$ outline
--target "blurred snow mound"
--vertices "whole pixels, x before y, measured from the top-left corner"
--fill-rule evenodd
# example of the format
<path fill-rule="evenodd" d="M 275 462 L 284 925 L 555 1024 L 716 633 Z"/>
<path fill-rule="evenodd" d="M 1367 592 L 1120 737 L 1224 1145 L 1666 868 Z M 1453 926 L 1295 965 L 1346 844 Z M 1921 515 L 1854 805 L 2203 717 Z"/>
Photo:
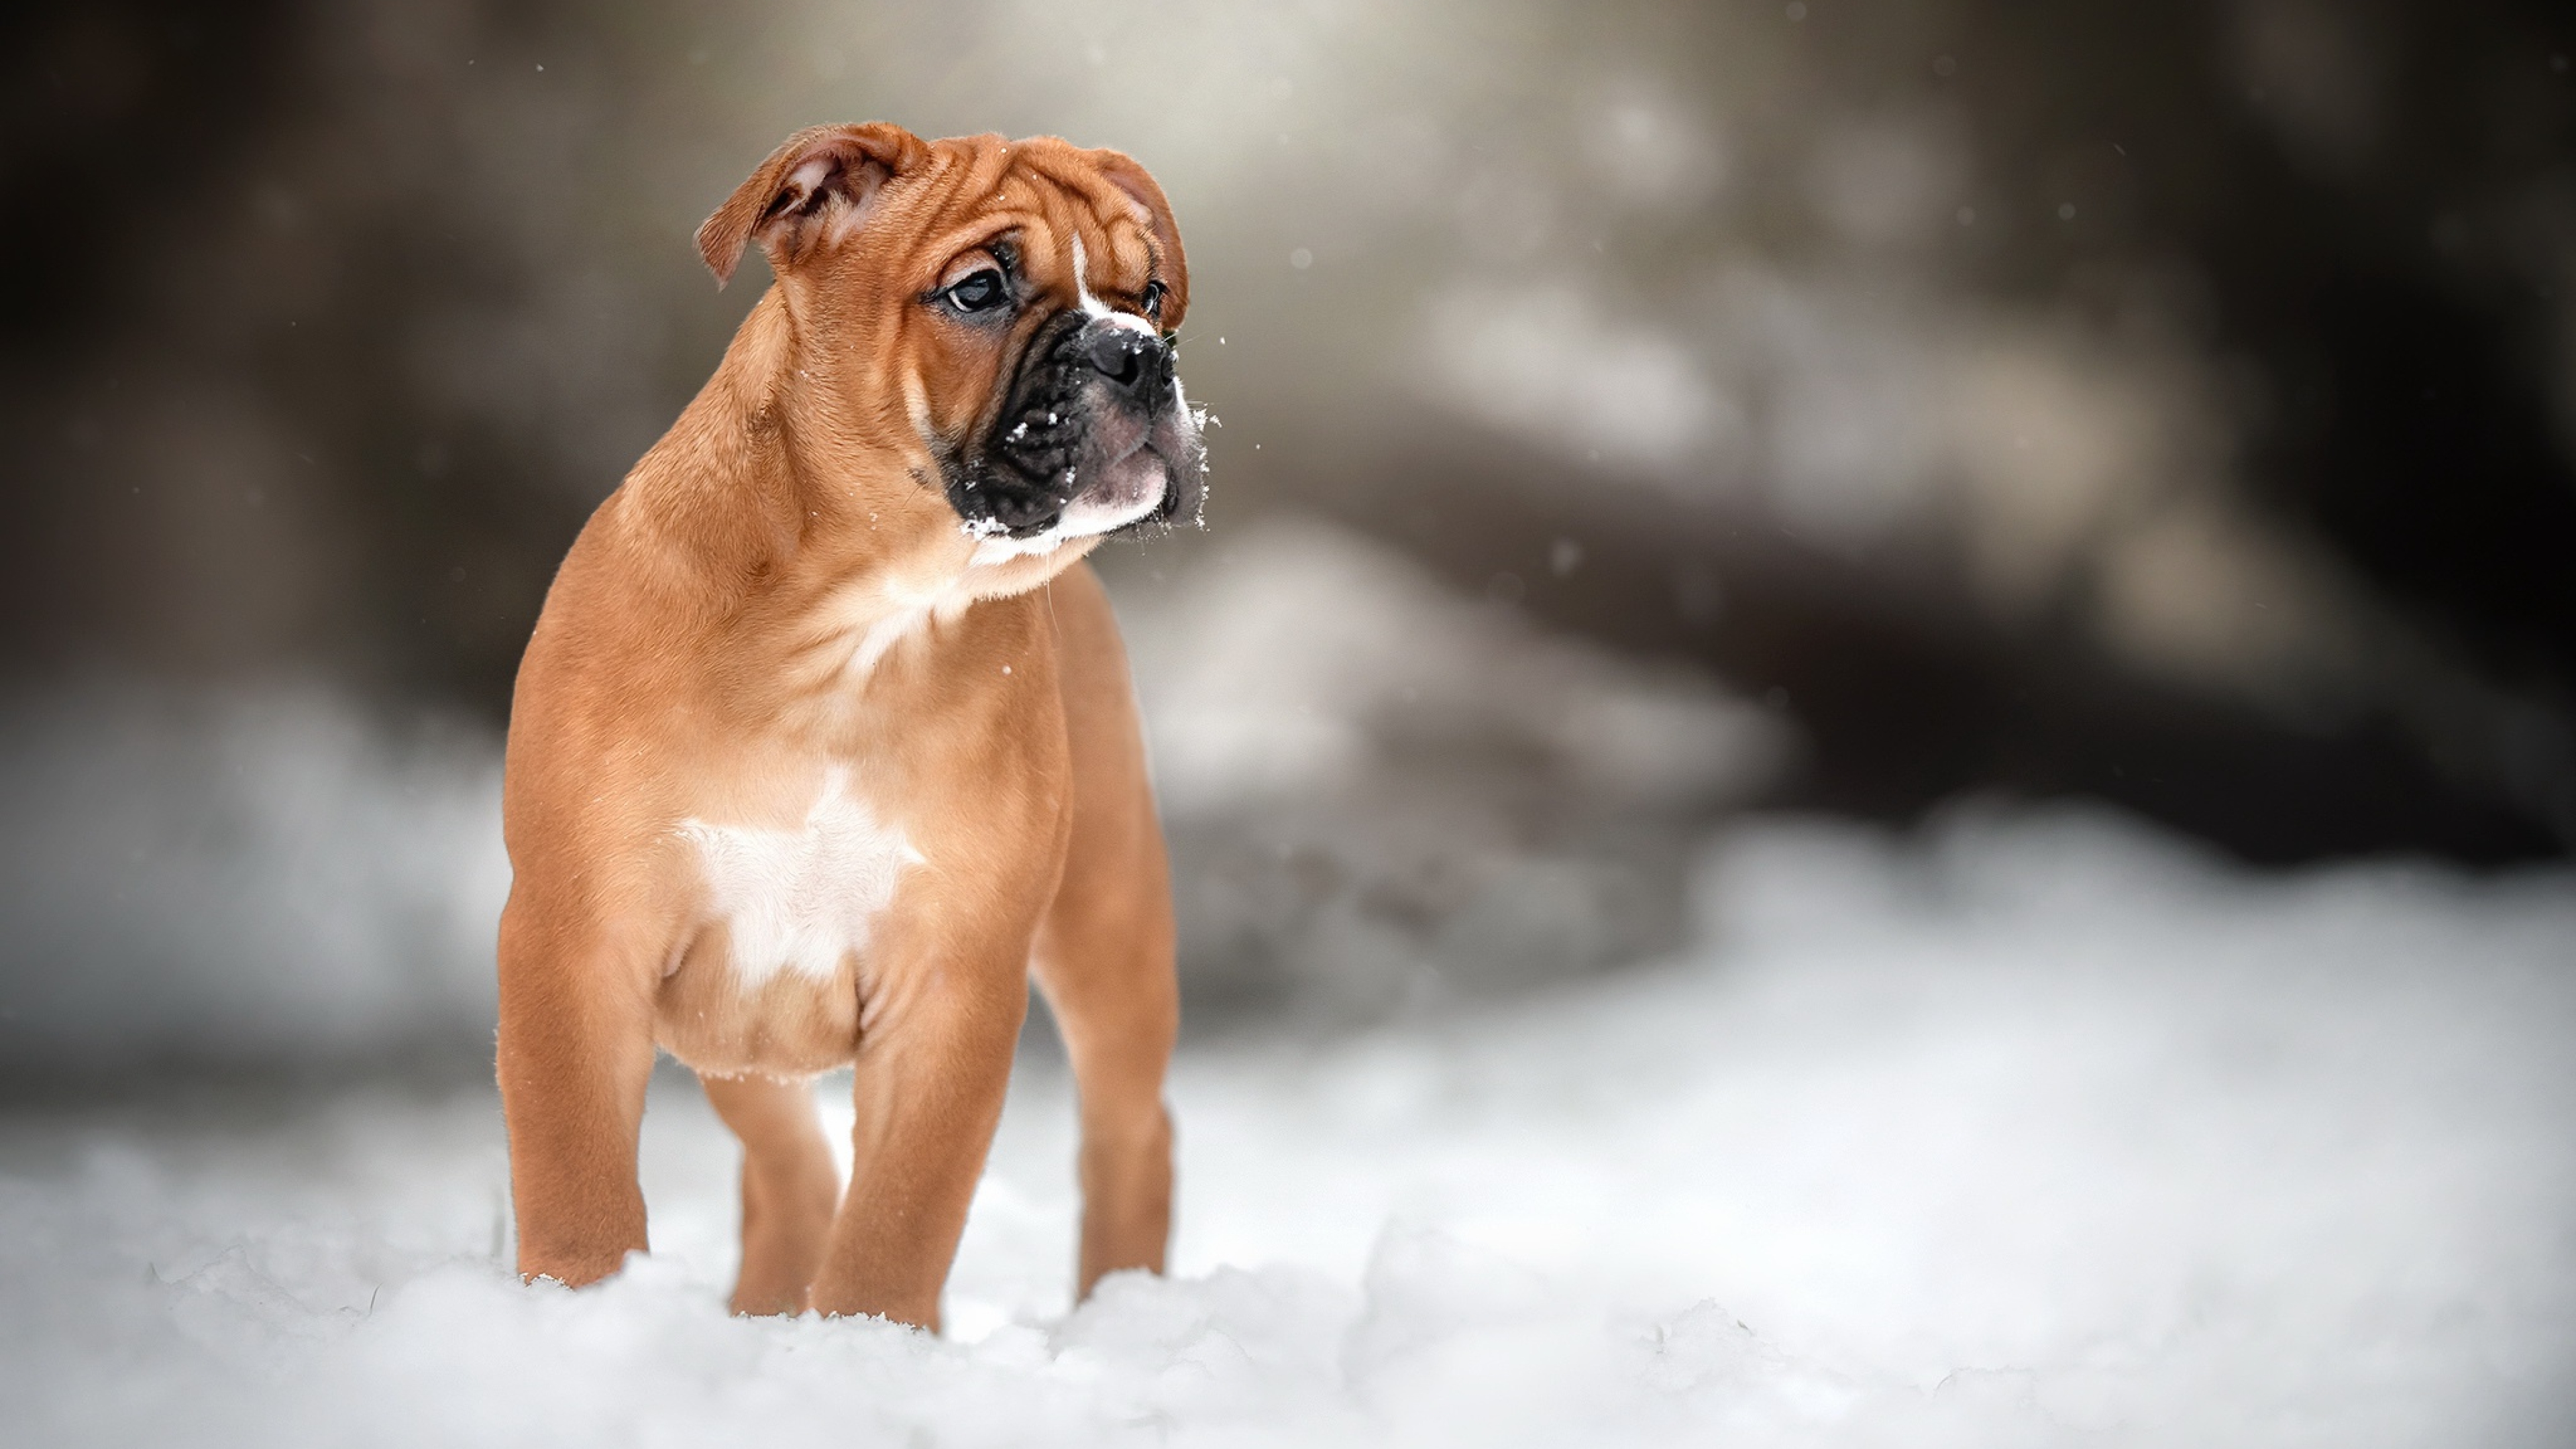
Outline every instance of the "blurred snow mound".
<path fill-rule="evenodd" d="M 13 1068 L 103 1071 L 162 1059 L 231 1063 L 351 1059 L 397 1050 L 443 1050 L 488 1036 L 493 1013 L 492 940 L 509 875 L 499 833 L 499 742 L 459 722 L 428 722 L 403 735 L 318 685 L 201 693 L 98 686 L 0 703 L 0 918 L 11 925 L 0 951 L 0 1048 Z"/>
<path fill-rule="evenodd" d="M 1372 1016 L 1490 987 L 1563 976 L 1669 947 L 1677 938 L 1686 841 L 1709 815 L 1773 781 L 1793 746 L 1782 723 L 1690 670 L 1633 661 L 1533 627 L 1512 609 L 1455 595 L 1394 550 L 1322 523 L 1267 520 L 1242 528 L 1158 597 L 1121 602 L 1163 804 L 1174 841 L 1186 973 L 1203 1000 L 1233 995 L 1330 1017 Z"/>
<path fill-rule="evenodd" d="M 1988 911 L 2019 917 L 2078 917 L 2106 927 L 2120 918 L 2227 900 L 2243 889 L 2242 877 L 2204 847 L 2108 807 L 2080 800 L 2023 807 L 1999 798 L 1970 798 L 1951 802 L 1933 815 L 1916 839 L 1908 840 L 1859 823 L 1825 818 L 1788 818 L 1721 835 L 1700 856 L 1695 886 L 1694 911 L 1701 938 L 1761 942 L 1914 929 L 1924 916 Z"/>
<path fill-rule="evenodd" d="M 1571 638 L 1542 634 L 1509 609 L 1456 596 L 1395 550 L 1322 523 L 1272 519 L 1240 529 L 1153 608 L 1134 611 L 1127 630 L 1153 738 L 1157 785 L 1167 810 L 1182 818 L 1310 796 L 1371 790 L 1383 775 L 1428 770 L 1484 777 L 1505 767 L 1535 788 L 1602 807 L 1686 807 L 1734 797 L 1767 782 L 1783 757 L 1784 731 L 1774 717 L 1731 696 L 1701 673 L 1628 661 Z"/>

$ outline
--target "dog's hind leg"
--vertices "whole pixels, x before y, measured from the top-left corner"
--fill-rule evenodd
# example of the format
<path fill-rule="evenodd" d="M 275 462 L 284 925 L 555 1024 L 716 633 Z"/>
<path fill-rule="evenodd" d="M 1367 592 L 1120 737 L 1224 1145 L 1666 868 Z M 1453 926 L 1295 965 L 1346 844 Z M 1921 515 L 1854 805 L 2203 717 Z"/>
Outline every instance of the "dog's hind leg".
<path fill-rule="evenodd" d="M 742 1264 L 730 1306 L 737 1315 L 794 1314 L 805 1309 L 809 1287 L 825 1251 L 841 1186 L 809 1085 L 759 1076 L 709 1076 L 701 1078 L 711 1105 L 742 1142 Z"/>
<path fill-rule="evenodd" d="M 1105 1274 L 1125 1269 L 1163 1271 L 1171 1223 L 1174 1134 L 1161 1094 L 1178 1018 L 1168 914 L 1060 907 L 1038 950 L 1037 975 L 1068 1049 L 1080 1104 L 1079 1179 L 1083 1203 L 1077 1277 L 1078 1294 L 1086 1297 Z"/>
<path fill-rule="evenodd" d="M 1165 848 L 1156 816 L 1126 666 L 1106 597 L 1087 566 L 1070 571 L 1052 583 L 1074 778 L 1073 822 L 1062 881 L 1036 942 L 1034 973 L 1065 1039 L 1079 1098 L 1081 1137 L 1079 1172 L 1084 1201 L 1077 1283 L 1086 1297 L 1104 1274 L 1123 1269 L 1163 1270 L 1169 1235 L 1173 1186 L 1172 1129 L 1161 1094 L 1179 1023 L 1173 923 Z"/>

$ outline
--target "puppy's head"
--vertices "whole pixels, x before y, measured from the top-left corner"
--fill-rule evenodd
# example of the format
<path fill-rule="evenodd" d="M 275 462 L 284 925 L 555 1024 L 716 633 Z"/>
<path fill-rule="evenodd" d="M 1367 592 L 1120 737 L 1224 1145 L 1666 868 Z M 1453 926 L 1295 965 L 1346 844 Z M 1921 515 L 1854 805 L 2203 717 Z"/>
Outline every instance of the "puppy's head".
<path fill-rule="evenodd" d="M 836 411 L 859 420 L 857 446 L 890 446 L 912 459 L 912 476 L 942 497 L 986 559 L 1045 554 L 1073 541 L 1196 517 L 1205 485 L 1200 423 L 1175 374 L 1175 341 L 1189 298 L 1185 257 L 1171 209 L 1158 184 L 1130 157 L 1044 138 L 1012 142 L 991 136 L 925 142 L 892 125 L 817 127 L 788 140 L 699 230 L 700 252 L 720 280 L 728 278 L 746 245 L 758 243 L 771 261 L 800 344 L 838 390 Z"/>

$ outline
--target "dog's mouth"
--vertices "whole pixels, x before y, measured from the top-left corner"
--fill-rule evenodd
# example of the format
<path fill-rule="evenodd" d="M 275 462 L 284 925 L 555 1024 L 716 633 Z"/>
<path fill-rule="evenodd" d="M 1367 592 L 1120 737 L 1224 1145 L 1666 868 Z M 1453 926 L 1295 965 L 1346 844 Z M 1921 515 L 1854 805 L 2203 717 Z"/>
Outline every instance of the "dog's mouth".
<path fill-rule="evenodd" d="M 966 531 L 1009 554 L 1044 552 L 1069 539 L 1142 531 L 1197 516 L 1204 489 L 1204 453 L 1199 418 L 1186 402 L 1173 368 L 1171 345 L 1133 317 L 1099 318 L 1069 311 L 1049 321 L 1032 341 L 997 418 L 971 452 L 944 468 L 947 494 Z"/>

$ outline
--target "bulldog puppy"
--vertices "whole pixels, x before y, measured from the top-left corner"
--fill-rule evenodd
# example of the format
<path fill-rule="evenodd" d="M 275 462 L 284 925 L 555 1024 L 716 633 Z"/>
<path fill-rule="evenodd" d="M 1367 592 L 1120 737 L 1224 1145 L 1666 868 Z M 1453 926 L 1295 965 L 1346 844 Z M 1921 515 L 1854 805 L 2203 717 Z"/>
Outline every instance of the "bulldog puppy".
<path fill-rule="evenodd" d="M 1121 646 L 1104 592 L 1082 558 L 1102 537 L 1196 517 L 1202 486 L 1200 426 L 1176 379 L 1170 340 L 1189 304 L 1183 249 L 1165 194 L 1131 158 L 1050 138 L 922 140 L 890 124 L 812 128 L 783 144 L 701 227 L 698 246 L 721 282 L 756 242 L 776 274 L 702 391 L 587 523 L 553 584 L 518 675 L 506 764 L 505 832 L 515 877 L 500 929 L 497 1071 L 507 1123 L 521 1274 L 583 1285 L 648 1244 L 636 1143 L 656 1047 L 690 1065 L 745 1148 L 739 1313 L 873 1314 L 937 1329 L 940 1294 L 1000 1109 L 1032 974 L 1062 1027 L 1081 1101 L 1079 1289 L 1120 1268 L 1161 1269 L 1170 1213 L 1172 1138 L 1160 1091 L 1178 1020 L 1167 870 Z M 855 1171 L 844 1193 L 812 1105 L 814 1075 L 855 1067 Z"/>

